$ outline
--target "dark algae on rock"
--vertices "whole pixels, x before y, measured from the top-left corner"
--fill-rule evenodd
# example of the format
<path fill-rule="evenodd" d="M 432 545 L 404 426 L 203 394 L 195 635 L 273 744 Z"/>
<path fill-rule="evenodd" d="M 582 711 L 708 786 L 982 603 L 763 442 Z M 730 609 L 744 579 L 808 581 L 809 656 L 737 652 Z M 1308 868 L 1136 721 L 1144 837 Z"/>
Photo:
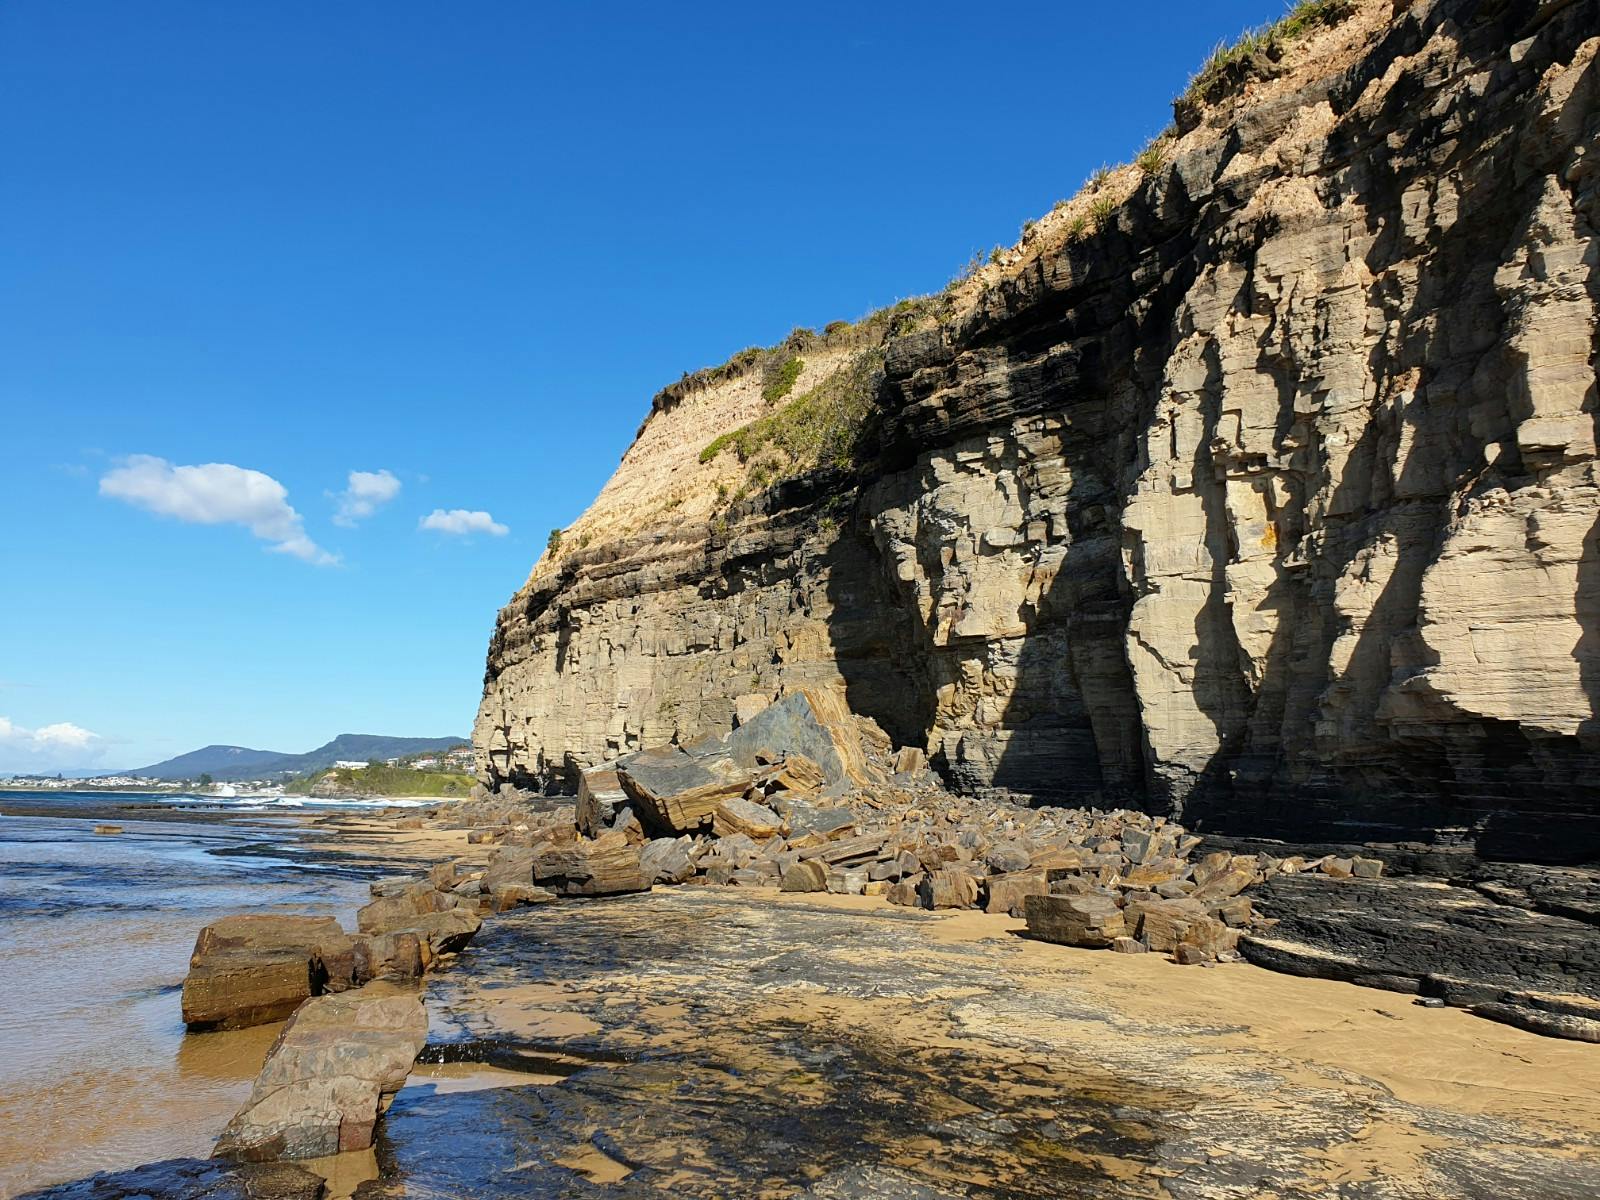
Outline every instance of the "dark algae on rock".
<path fill-rule="evenodd" d="M 1127 1018 L 1088 988 L 1063 953 L 998 932 L 968 940 L 940 936 L 948 919 L 912 910 L 850 908 L 843 898 L 752 900 L 722 889 L 676 889 L 664 893 L 523 909 L 492 921 L 467 955 L 468 971 L 445 972 L 430 984 L 436 1056 L 484 1057 L 563 1079 L 465 1092 L 407 1089 L 389 1110 L 377 1150 L 384 1179 L 363 1186 L 362 1197 L 398 1196 L 969 1197 L 1484 1196 L 1577 1196 L 1600 1178 L 1575 1142 L 1504 1118 L 1472 1117 L 1402 1100 L 1345 1070 L 1297 1071 L 1223 1020 Z M 1340 1158 L 1364 1142 L 1375 1122 L 1395 1127 L 1391 1175 L 1330 1193 Z M 567 1056 L 563 1071 L 550 1071 L 549 1054 Z M 1415 1009 L 1417 1021 L 1449 1018 Z"/>

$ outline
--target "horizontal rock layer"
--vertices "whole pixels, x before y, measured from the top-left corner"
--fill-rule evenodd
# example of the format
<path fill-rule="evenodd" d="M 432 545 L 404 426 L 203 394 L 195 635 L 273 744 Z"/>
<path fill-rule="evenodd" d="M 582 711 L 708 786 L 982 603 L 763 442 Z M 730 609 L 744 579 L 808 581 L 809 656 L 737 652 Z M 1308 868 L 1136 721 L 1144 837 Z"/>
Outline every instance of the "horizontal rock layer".
<path fill-rule="evenodd" d="M 1000 786 L 1050 801 L 1140 807 L 1213 831 L 1350 841 L 1416 838 L 1470 845 L 1487 857 L 1582 860 L 1600 854 L 1596 698 L 1600 688 L 1600 490 L 1595 470 L 1600 2 L 1359 4 L 1352 18 L 1293 51 L 1280 72 L 1207 112 L 1088 229 L 1048 225 L 963 292 L 933 327 L 887 339 L 869 460 L 728 498 L 731 456 L 698 453 L 760 412 L 759 381 L 718 378 L 657 404 L 608 488 L 498 617 L 475 738 L 486 782 L 573 787 L 576 770 L 645 746 L 722 732 L 788 690 L 830 687 L 965 790 Z M 804 371 L 840 370 L 839 354 L 819 354 Z M 678 489 L 655 511 L 642 499 L 670 482 Z"/>

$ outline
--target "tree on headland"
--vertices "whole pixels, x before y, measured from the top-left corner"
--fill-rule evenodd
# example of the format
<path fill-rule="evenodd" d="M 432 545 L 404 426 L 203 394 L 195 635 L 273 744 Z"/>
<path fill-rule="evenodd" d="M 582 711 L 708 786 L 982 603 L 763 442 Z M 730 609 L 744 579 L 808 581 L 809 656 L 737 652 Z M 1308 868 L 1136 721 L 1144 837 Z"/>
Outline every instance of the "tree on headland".
<path fill-rule="evenodd" d="M 213 777 L 208 773 L 203 773 L 199 776 L 198 785 L 203 788 L 210 787 L 213 783 Z"/>

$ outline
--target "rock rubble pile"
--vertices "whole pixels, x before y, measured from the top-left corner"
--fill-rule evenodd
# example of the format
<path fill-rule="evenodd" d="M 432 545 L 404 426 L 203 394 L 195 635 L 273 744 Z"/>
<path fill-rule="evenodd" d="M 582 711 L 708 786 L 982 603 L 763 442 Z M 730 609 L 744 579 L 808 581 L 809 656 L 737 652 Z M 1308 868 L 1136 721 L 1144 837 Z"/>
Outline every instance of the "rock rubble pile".
<path fill-rule="evenodd" d="M 891 903 L 926 909 L 980 909 L 1026 918 L 1031 936 L 1068 945 L 1166 953 L 1187 964 L 1233 959 L 1242 932 L 1263 923 L 1244 892 L 1271 874 L 1315 870 L 1338 877 L 1380 874 L 1379 859 L 1286 859 L 1219 852 L 1195 858 L 1202 840 L 1174 822 L 1137 812 L 1027 807 L 1000 793 L 976 799 L 947 792 L 914 747 L 895 750 L 874 723 L 847 713 L 829 693 L 800 690 L 759 712 L 728 736 L 634 753 L 583 771 L 575 803 L 509 817 L 504 827 L 474 831 L 480 839 L 496 841 L 486 870 L 457 887 L 493 912 L 565 896 L 633 893 L 657 884 L 723 885 L 882 896 Z"/>

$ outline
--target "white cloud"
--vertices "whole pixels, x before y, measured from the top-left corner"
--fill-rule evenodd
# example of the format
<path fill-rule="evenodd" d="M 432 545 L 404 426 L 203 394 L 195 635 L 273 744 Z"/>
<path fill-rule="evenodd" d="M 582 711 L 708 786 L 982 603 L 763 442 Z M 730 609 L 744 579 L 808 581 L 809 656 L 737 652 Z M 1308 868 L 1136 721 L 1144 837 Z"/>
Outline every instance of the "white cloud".
<path fill-rule="evenodd" d="M 448 510 L 436 509 L 421 520 L 419 528 L 457 536 L 466 536 L 477 533 L 484 533 L 496 536 L 506 535 L 510 530 L 507 526 L 496 522 L 488 512 L 458 509 Z"/>
<path fill-rule="evenodd" d="M 401 490 L 401 481 L 385 468 L 375 472 L 349 471 L 347 488 L 337 495 L 338 507 L 332 521 L 342 526 L 352 527 L 361 520 L 372 515 L 378 508 L 394 499 Z"/>
<path fill-rule="evenodd" d="M 102 754 L 104 738 L 71 722 L 59 722 L 31 730 L 16 724 L 7 718 L 0 716 L 0 770 L 25 773 L 46 773 L 57 770 L 82 766 Z"/>
<path fill-rule="evenodd" d="M 339 561 L 306 536 L 300 514 L 287 501 L 287 489 L 270 475 L 229 464 L 178 466 L 156 456 L 134 455 L 100 479 L 99 494 L 186 522 L 204 524 L 237 524 L 245 526 L 256 537 L 273 544 L 268 548 L 319 565 L 329 565 Z"/>

